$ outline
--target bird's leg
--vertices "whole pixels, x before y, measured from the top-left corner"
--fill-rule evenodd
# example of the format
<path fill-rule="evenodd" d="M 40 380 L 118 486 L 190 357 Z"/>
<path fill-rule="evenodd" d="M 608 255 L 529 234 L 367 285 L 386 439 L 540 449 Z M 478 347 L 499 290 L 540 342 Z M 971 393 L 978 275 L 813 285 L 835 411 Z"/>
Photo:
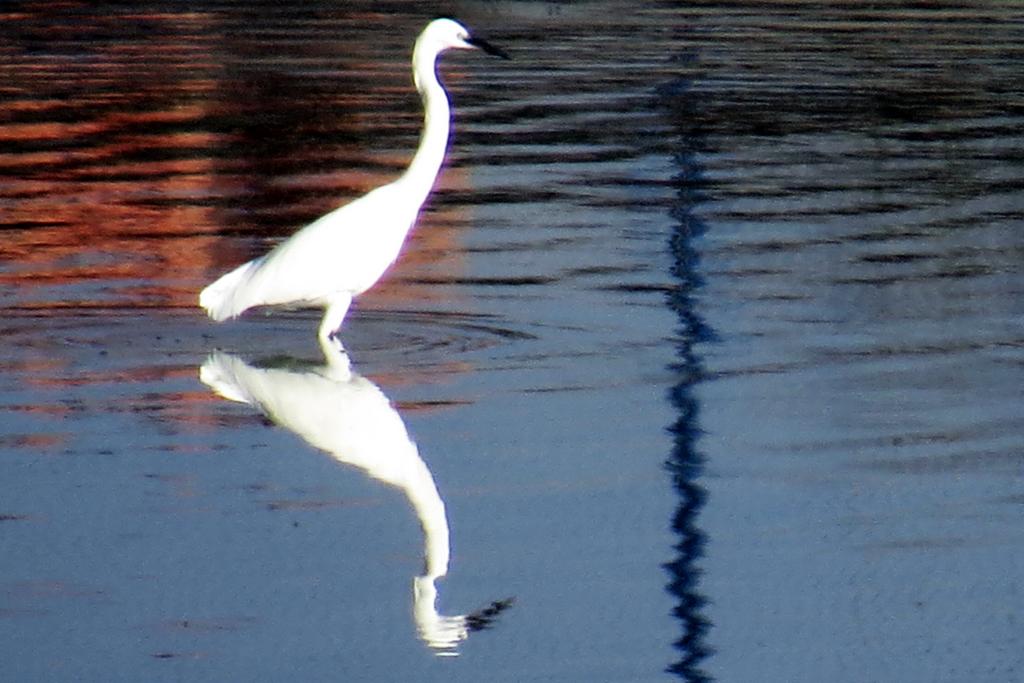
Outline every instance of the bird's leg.
<path fill-rule="evenodd" d="M 320 338 L 320 345 L 326 361 L 324 376 L 337 381 L 348 381 L 351 377 L 351 361 L 340 339 L 334 335 L 330 335 L 327 339 Z"/>
<path fill-rule="evenodd" d="M 347 294 L 340 294 L 332 298 L 326 309 L 318 332 L 318 336 L 323 344 L 336 335 L 347 312 L 352 301 L 351 295 Z"/>

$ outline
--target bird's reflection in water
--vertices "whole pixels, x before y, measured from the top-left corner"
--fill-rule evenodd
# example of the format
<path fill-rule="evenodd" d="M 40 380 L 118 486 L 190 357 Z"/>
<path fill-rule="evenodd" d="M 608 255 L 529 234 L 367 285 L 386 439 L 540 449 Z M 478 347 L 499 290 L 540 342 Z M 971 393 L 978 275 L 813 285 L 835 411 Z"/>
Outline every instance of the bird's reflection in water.
<path fill-rule="evenodd" d="M 499 600 L 474 613 L 450 616 L 439 614 L 436 607 L 437 593 L 436 580 L 447 574 L 450 549 L 446 510 L 431 473 L 408 434 L 402 418 L 378 386 L 352 369 L 350 359 L 339 341 L 326 340 L 320 344 L 326 359 L 323 365 L 301 367 L 298 361 L 275 362 L 273 367 L 258 367 L 228 353 L 214 352 L 200 368 L 200 379 L 222 397 L 255 406 L 275 423 L 294 432 L 315 447 L 327 452 L 342 463 L 360 468 L 370 476 L 400 489 L 407 497 L 419 519 L 424 535 L 425 572 L 413 580 L 413 615 L 420 638 L 439 655 L 456 656 L 456 648 L 471 632 L 487 628 L 500 613 L 511 605 L 512 599 Z"/>

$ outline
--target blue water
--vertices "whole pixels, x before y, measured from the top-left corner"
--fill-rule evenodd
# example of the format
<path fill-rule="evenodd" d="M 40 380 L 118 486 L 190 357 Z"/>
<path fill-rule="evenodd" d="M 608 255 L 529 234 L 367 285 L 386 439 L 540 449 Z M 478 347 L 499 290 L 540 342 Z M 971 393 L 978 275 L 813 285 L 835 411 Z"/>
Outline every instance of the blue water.
<path fill-rule="evenodd" d="M 459 3 L 457 16 L 513 53 L 510 63 L 465 53 L 447 56 L 442 70 L 457 113 L 448 166 L 403 255 L 382 285 L 359 300 L 344 329 L 345 357 L 316 346 L 316 312 L 253 313 L 228 324 L 208 321 L 194 303 L 201 286 L 332 207 L 396 175 L 415 145 L 421 117 L 406 67 L 411 39 L 430 16 L 453 10 L 414 3 L 198 3 L 187 10 L 159 0 L 107 7 L 41 2 L 0 7 L 0 301 L 5 349 L 0 380 L 0 671 L 2 680 L 364 680 L 1009 681 L 1021 678 L 1024 354 L 1024 159 L 1021 16 L 1014 3 L 942 2 L 921 6 L 794 3 Z"/>

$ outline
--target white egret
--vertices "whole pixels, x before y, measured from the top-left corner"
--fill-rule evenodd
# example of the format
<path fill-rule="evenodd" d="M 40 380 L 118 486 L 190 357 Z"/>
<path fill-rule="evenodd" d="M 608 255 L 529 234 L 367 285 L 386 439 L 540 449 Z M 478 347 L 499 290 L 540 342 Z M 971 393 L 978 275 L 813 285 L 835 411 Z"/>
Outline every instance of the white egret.
<path fill-rule="evenodd" d="M 253 306 L 323 307 L 325 311 L 319 329 L 321 341 L 336 335 L 354 297 L 371 288 L 395 260 L 441 168 L 449 139 L 450 109 L 447 94 L 436 76 L 436 58 L 447 49 L 478 49 L 507 59 L 505 52 L 474 36 L 457 21 L 444 18 L 430 22 L 415 41 L 412 61 L 414 81 L 425 108 L 425 120 L 419 146 L 406 172 L 395 181 L 376 189 L 309 224 L 265 254 L 222 276 L 202 291 L 198 302 L 216 322 L 235 317 Z"/>

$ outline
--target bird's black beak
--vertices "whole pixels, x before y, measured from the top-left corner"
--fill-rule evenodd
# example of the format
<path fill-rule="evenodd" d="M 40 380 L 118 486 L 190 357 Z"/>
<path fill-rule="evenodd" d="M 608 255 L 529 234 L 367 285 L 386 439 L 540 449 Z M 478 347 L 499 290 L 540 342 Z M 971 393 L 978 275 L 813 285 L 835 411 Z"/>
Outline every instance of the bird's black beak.
<path fill-rule="evenodd" d="M 510 59 L 510 56 L 503 50 L 493 45 L 487 41 L 481 38 L 471 36 L 465 39 L 466 43 L 487 53 L 504 59 Z"/>

